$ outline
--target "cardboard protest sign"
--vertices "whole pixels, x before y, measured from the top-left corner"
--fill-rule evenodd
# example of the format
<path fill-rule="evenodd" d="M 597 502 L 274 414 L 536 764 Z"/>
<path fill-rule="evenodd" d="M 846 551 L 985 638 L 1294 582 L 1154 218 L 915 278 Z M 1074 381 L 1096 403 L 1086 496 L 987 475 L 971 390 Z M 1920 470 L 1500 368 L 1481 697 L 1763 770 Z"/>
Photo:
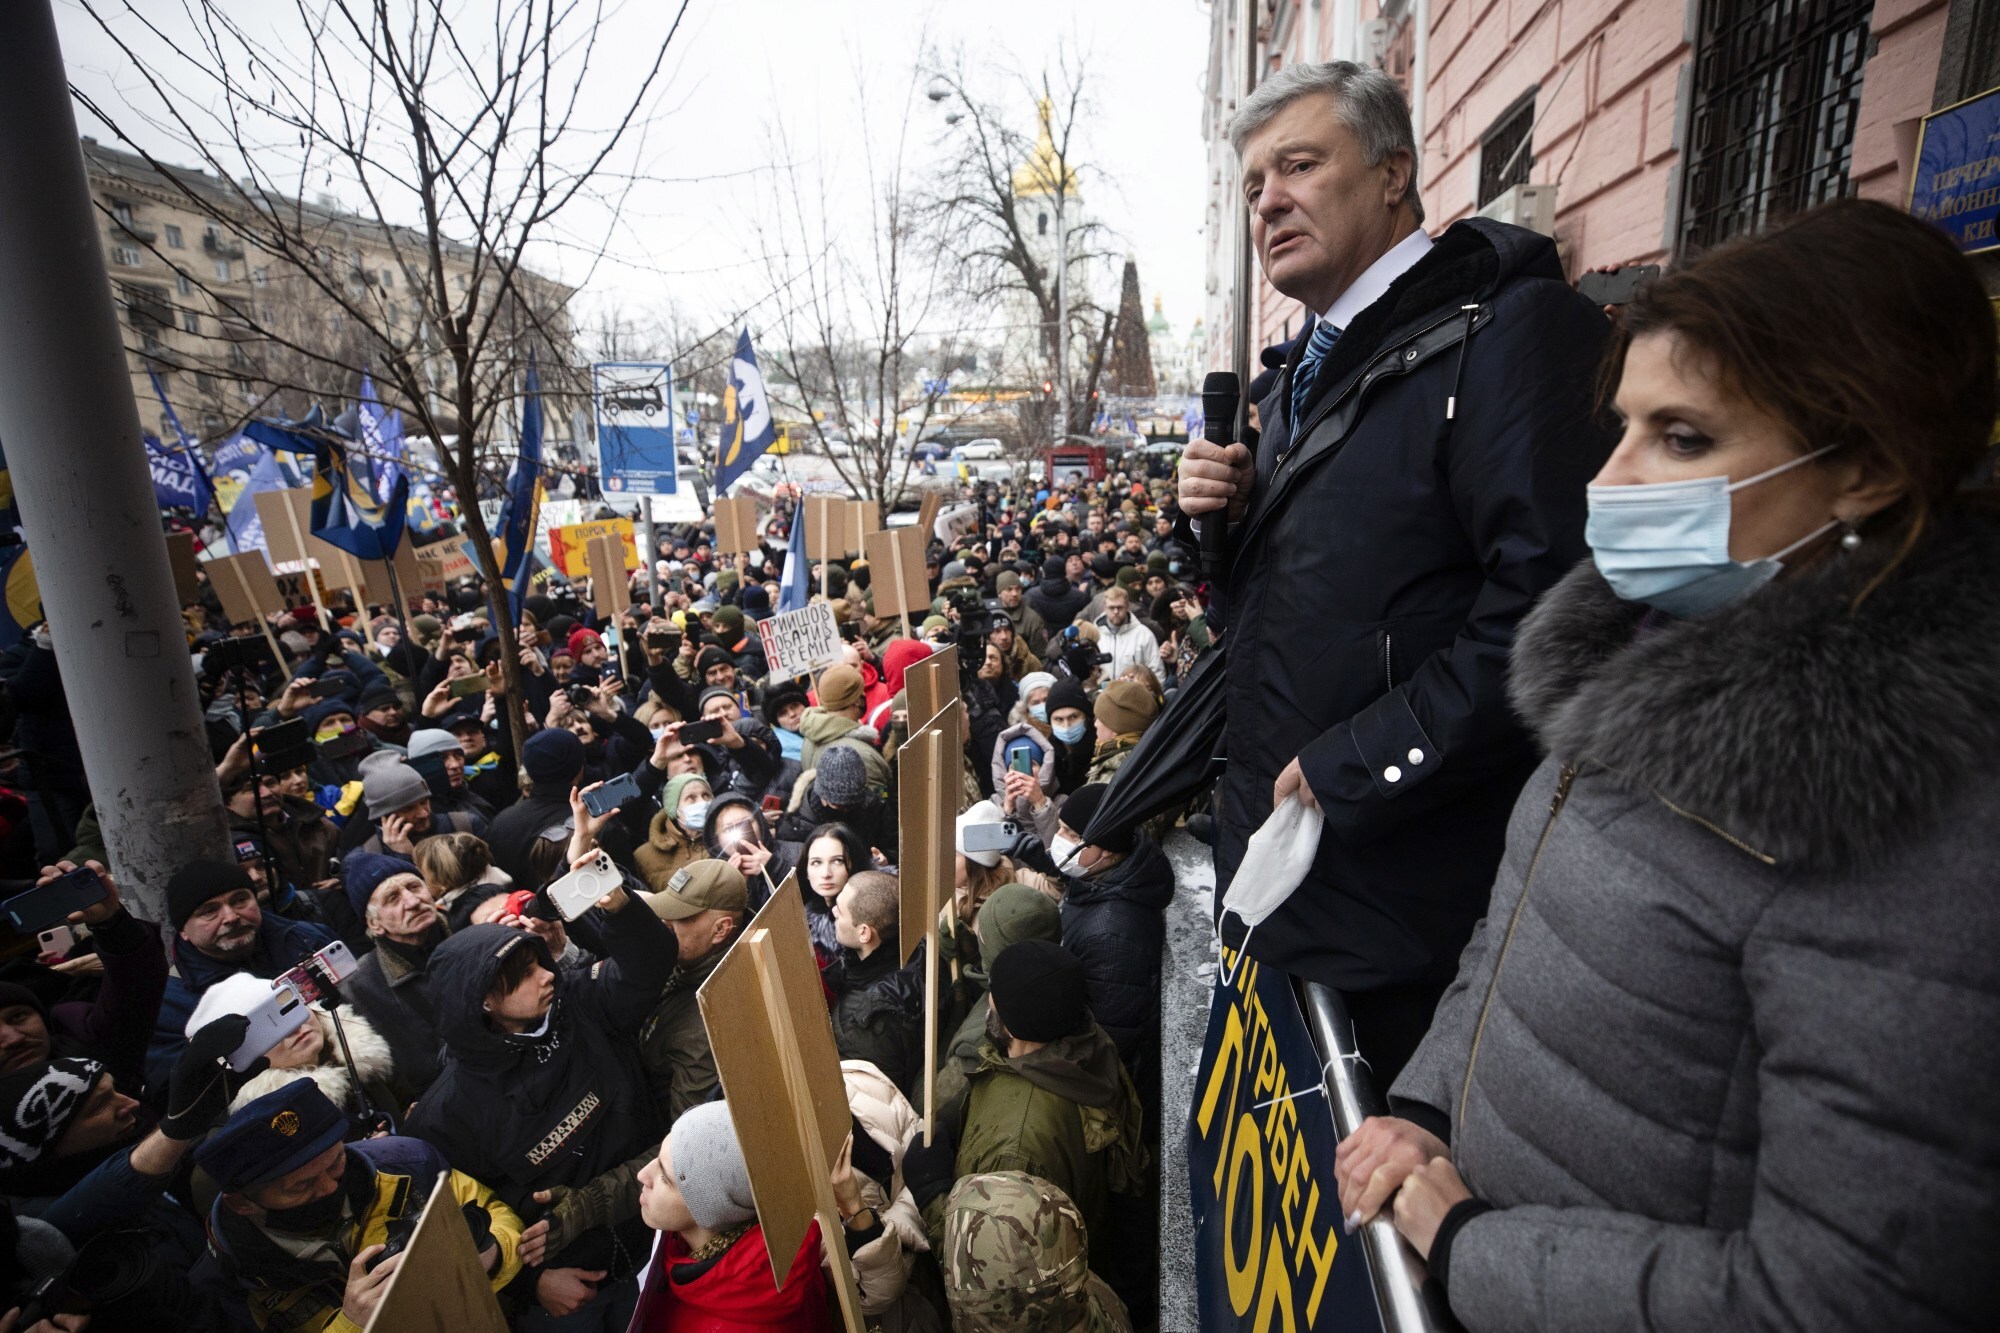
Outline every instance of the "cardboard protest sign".
<path fill-rule="evenodd" d="M 799 610 L 769 617 L 757 623 L 772 677 L 781 678 L 806 674 L 842 661 L 843 653 L 837 622 L 830 603 L 814 602 Z"/>
<path fill-rule="evenodd" d="M 758 546 L 756 501 L 749 496 L 731 499 L 719 499 L 714 502 L 713 509 L 717 552 L 725 554 L 754 551 Z"/>
<path fill-rule="evenodd" d="M 204 562 L 204 567 L 222 603 L 224 614 L 233 624 L 262 623 L 265 616 L 284 610 L 284 604 L 263 552 L 253 549 L 239 555 L 214 557 Z"/>
<path fill-rule="evenodd" d="M 868 533 L 864 548 L 871 570 L 870 588 L 874 599 L 875 614 L 884 618 L 894 615 L 928 614 L 930 595 L 924 562 L 925 546 L 922 532 L 915 528 L 901 528 Z"/>
<path fill-rule="evenodd" d="M 697 998 L 730 1114 L 748 1170 L 753 1197 L 776 1283 L 781 1286 L 813 1220 L 817 1219 L 850 1331 L 864 1329 L 855 1282 L 829 1175 L 853 1123 L 827 1008 L 824 1003 L 796 875 L 789 877 L 753 919 L 698 991 Z"/>
<path fill-rule="evenodd" d="M 943 492 L 936 490 L 928 490 L 923 494 L 916 527 L 926 542 L 931 538 L 935 522 L 944 500 Z"/>
<path fill-rule="evenodd" d="M 178 599 L 183 606 L 199 600 L 200 592 L 197 572 L 198 562 L 194 547 L 194 534 L 187 532 L 167 532 L 165 536 L 168 555 Z"/>
<path fill-rule="evenodd" d="M 867 536 L 882 529 L 879 509 L 873 502 L 856 500 L 847 502 L 847 534 L 846 543 L 850 554 L 864 551 Z"/>
<path fill-rule="evenodd" d="M 818 564 L 845 557 L 858 548 L 849 541 L 855 535 L 848 501 L 832 496 L 807 496 L 803 502 L 806 519 L 806 545 L 809 558 Z"/>
<path fill-rule="evenodd" d="M 625 585 L 626 566 L 622 549 L 623 544 L 614 534 L 600 534 L 590 540 L 586 549 L 594 609 L 602 616 L 615 617 L 626 603 Z"/>
<path fill-rule="evenodd" d="M 589 573 L 587 548 L 591 538 L 608 534 L 617 536 L 625 547 L 625 568 L 629 571 L 638 568 L 633 521 L 627 518 L 583 522 L 552 528 L 547 532 L 551 563 L 566 577 L 573 579 L 585 577 Z"/>
<path fill-rule="evenodd" d="M 938 715 L 948 703 L 960 697 L 958 655 L 957 647 L 953 645 L 909 666 L 905 674 L 909 721 L 913 728 Z"/>
<path fill-rule="evenodd" d="M 902 962 L 906 965 L 921 941 L 925 950 L 924 1065 L 922 1100 L 927 1144 L 935 1125 L 936 1056 L 939 1020 L 939 915 L 955 892 L 955 821 L 958 810 L 963 705 L 955 696 L 897 751 L 899 815 L 899 935 Z"/>
<path fill-rule="evenodd" d="M 285 566 L 295 566 L 301 574 L 310 575 L 319 548 L 336 549 L 310 535 L 310 487 L 254 493 L 252 497 L 264 535 L 266 550 L 275 569 L 283 571 Z M 280 591 L 291 602 L 312 601 L 324 633 L 331 630 L 324 604 L 323 588 L 308 577 Z"/>
<path fill-rule="evenodd" d="M 395 584 L 400 588 L 406 611 L 414 611 L 409 604 L 424 593 L 424 577 L 413 546 L 407 541 L 398 544 L 393 556 Z M 366 602 L 391 607 L 396 600 L 390 577 L 390 561 L 356 561 L 356 565 L 366 586 Z"/>
<path fill-rule="evenodd" d="M 478 1256 L 446 1173 L 440 1174 L 413 1235 L 406 1246 L 366 1328 L 366 1333 L 506 1333 L 512 1325 L 502 1312 Z"/>

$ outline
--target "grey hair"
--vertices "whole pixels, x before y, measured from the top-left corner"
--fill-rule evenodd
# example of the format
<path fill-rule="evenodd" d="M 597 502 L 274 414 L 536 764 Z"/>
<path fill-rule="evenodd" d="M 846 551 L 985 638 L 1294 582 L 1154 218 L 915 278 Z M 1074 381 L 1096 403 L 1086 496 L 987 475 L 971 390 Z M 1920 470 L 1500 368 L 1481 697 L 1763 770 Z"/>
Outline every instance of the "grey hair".
<path fill-rule="evenodd" d="M 1425 215 L 1418 191 L 1419 154 L 1407 101 L 1401 87 L 1385 72 L 1349 61 L 1290 64 L 1263 81 L 1240 106 L 1228 125 L 1227 135 L 1233 150 L 1241 158 L 1246 140 L 1294 102 L 1317 93 L 1331 95 L 1338 118 L 1359 140 L 1367 165 L 1376 166 L 1398 150 L 1410 154 L 1411 174 L 1405 194 L 1419 223 Z"/>

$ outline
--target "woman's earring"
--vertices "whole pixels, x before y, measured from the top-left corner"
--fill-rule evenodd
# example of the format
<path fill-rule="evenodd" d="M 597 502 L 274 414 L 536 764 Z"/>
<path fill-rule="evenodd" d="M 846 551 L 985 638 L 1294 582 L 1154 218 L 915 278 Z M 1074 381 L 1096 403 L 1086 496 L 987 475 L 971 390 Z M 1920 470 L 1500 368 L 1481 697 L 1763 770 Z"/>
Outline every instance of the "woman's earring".
<path fill-rule="evenodd" d="M 1844 550 L 1851 553 L 1858 550 L 1864 541 L 1853 520 L 1841 519 L 1840 521 L 1845 531 L 1839 543 Z"/>

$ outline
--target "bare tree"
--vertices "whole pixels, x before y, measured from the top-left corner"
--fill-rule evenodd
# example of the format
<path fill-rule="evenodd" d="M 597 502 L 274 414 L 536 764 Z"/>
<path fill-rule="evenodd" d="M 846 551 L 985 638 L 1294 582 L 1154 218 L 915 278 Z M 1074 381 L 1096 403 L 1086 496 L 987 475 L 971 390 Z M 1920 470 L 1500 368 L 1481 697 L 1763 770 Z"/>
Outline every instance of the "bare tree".
<path fill-rule="evenodd" d="M 771 219 L 754 224 L 780 299 L 774 325 L 762 334 L 761 354 L 772 399 L 809 423 L 809 432 L 851 494 L 875 503 L 884 518 L 912 486 L 912 444 L 953 415 L 943 408 L 951 371 L 963 359 L 959 334 L 926 332 L 947 314 L 940 256 L 920 223 L 907 155 L 917 88 L 913 71 L 894 133 L 881 137 L 867 115 L 866 78 L 857 73 L 862 183 L 869 211 L 862 237 L 846 235 L 827 207 L 837 196 L 824 157 L 801 167 L 781 122 L 773 127 L 779 173 L 779 206 Z"/>
<path fill-rule="evenodd" d="M 934 244 L 948 257 L 956 295 L 972 309 L 1015 304 L 1030 311 L 1037 324 L 1039 364 L 1010 368 L 1030 391 L 1022 401 L 1023 434 L 1036 442 L 1088 430 L 1108 350 L 1113 312 L 1090 297 L 1087 278 L 1114 260 L 1114 238 L 1105 224 L 1072 214 L 1083 174 L 1104 174 L 1083 158 L 1083 132 L 1090 110 L 1084 61 L 1065 49 L 1052 68 L 1011 76 L 1012 100 L 1005 106 L 983 95 L 965 53 L 932 57 L 930 96 L 945 109 L 951 157 L 924 201 L 922 221 Z M 1081 364 L 1081 380 L 1071 380 L 1062 370 Z M 1052 210 L 1058 235 L 1052 243 L 1047 228 Z M 1037 122 L 1027 123 L 1022 115 L 1030 106 L 1037 110 Z"/>
<path fill-rule="evenodd" d="M 570 290 L 536 277 L 526 263 L 532 248 L 561 243 L 555 224 L 581 200 L 612 201 L 634 181 L 627 159 L 638 149 L 685 4 L 676 7 L 636 78 L 623 77 L 611 112 L 584 107 L 607 18 L 604 5 L 505 0 L 475 23 L 435 0 L 396 6 L 388 0 L 294 0 L 304 44 L 280 50 L 252 33 L 213 0 L 188 0 L 191 38 L 166 32 L 148 7 L 126 0 L 122 12 L 85 0 L 85 7 L 127 59 L 158 108 L 131 112 L 132 124 L 73 88 L 73 94 L 215 227 L 224 258 L 264 259 L 324 311 L 333 336 L 308 335 L 292 316 L 301 306 L 174 265 L 207 296 L 236 343 L 259 348 L 263 383 L 311 398 L 346 393 L 371 368 L 384 401 L 434 443 L 493 598 L 502 643 L 516 639 L 480 498 L 507 469 L 501 441 L 517 429 L 523 371 L 530 355 L 540 355 L 547 420 L 560 422 L 578 392 L 565 310 Z M 516 755 L 525 741 L 517 656 L 501 653 Z M 164 133 L 203 165 L 198 172 L 167 165 L 145 151 L 142 140 Z M 362 201 L 354 212 L 334 213 L 319 200 L 319 185 L 336 179 Z"/>

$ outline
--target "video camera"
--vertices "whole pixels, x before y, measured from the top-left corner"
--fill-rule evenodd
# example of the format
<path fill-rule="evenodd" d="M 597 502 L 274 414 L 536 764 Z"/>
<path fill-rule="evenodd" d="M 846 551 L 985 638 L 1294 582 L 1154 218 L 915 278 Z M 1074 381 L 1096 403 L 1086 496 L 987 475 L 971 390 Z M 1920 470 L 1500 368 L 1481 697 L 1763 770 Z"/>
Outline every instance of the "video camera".
<path fill-rule="evenodd" d="M 1067 626 L 1051 643 L 1051 656 L 1056 673 L 1081 683 L 1086 680 L 1093 670 L 1109 664 L 1114 660 L 1111 655 L 1103 652 L 1094 644 L 1083 639 L 1076 626 Z"/>

